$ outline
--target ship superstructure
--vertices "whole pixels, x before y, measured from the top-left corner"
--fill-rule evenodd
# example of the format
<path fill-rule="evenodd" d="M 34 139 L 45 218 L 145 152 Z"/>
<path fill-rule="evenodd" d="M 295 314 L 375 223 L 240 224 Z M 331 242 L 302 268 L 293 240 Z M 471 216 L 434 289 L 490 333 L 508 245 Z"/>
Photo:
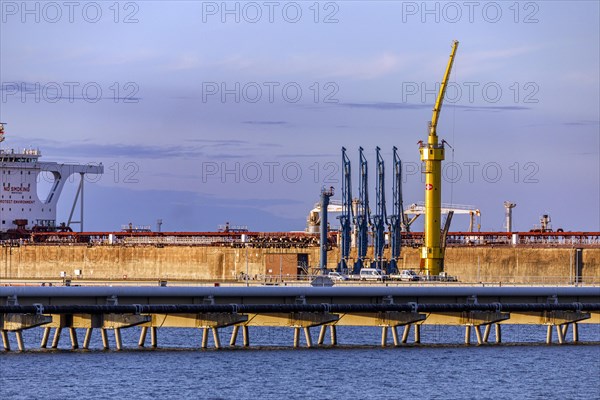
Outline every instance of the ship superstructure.
<path fill-rule="evenodd" d="M 85 174 L 102 174 L 104 169 L 102 164 L 93 165 L 68 164 L 53 162 L 43 162 L 38 160 L 42 155 L 39 149 L 12 149 L 0 148 L 0 232 L 5 232 L 13 230 L 21 230 L 30 231 L 34 230 L 51 231 L 57 229 L 56 218 L 56 210 L 58 201 L 66 181 L 71 175 L 80 174 L 79 186 L 73 207 L 74 208 L 80 193 L 82 194 Z M 52 182 L 51 187 L 45 199 L 39 199 L 37 185 L 42 179 Z M 0 123 L 0 142 L 4 141 L 4 124 Z M 83 219 L 81 214 L 80 228 Z"/>

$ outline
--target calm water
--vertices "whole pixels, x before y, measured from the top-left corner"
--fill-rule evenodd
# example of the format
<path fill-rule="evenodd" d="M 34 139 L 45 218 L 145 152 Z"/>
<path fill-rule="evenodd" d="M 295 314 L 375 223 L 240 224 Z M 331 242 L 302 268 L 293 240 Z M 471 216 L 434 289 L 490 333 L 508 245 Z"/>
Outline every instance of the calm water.
<path fill-rule="evenodd" d="M 201 334 L 196 330 L 159 329 L 159 350 L 136 349 L 139 327 L 122 331 L 126 351 L 101 351 L 99 333 L 95 331 L 90 351 L 68 351 L 68 334 L 64 331 L 59 352 L 38 350 L 42 329 L 27 330 L 25 337 L 27 353 L 0 353 L 0 399 L 55 399 L 78 398 L 103 399 L 107 398 L 158 399 L 203 398 L 210 399 L 395 399 L 403 398 L 460 399 L 600 399 L 600 325 L 582 325 L 579 337 L 595 344 L 544 346 L 545 328 L 540 326 L 503 326 L 503 341 L 520 343 L 496 346 L 462 346 L 464 331 L 457 327 L 423 326 L 422 332 L 423 345 L 383 349 L 379 347 L 380 331 L 374 328 L 352 327 L 338 327 L 339 348 L 291 349 L 293 330 L 282 328 L 250 328 L 251 349 L 198 350 Z M 224 329 L 221 338 L 224 345 L 228 343 L 230 330 Z M 13 348 L 17 344 L 11 334 Z M 112 346 L 113 337 L 109 331 L 109 338 Z M 80 342 L 84 331 L 79 331 Z M 314 329 L 313 340 L 318 336 Z"/>

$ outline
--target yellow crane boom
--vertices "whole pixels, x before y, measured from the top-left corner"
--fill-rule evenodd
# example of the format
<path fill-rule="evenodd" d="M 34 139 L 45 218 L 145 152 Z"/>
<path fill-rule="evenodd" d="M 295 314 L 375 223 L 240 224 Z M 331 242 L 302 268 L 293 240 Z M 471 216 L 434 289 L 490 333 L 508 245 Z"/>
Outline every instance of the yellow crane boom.
<path fill-rule="evenodd" d="M 425 184 L 425 208 L 424 245 L 421 250 L 421 266 L 428 275 L 439 275 L 443 268 L 444 249 L 441 241 L 441 180 L 442 170 L 441 165 L 444 158 L 444 145 L 438 143 L 437 130 L 437 124 L 442 107 L 443 101 L 459 41 L 454 40 L 452 45 L 452 49 L 436 101 L 430 126 L 427 144 L 420 142 L 420 154 L 421 160 L 424 164 Z"/>
<path fill-rule="evenodd" d="M 445 73 L 441 83 L 440 90 L 437 97 L 433 111 L 430 129 L 430 135 L 437 136 L 437 132 L 436 132 L 439 116 L 440 115 L 447 87 L 448 82 L 459 42 L 455 39 L 452 44 L 452 48 L 451 52 Z"/>

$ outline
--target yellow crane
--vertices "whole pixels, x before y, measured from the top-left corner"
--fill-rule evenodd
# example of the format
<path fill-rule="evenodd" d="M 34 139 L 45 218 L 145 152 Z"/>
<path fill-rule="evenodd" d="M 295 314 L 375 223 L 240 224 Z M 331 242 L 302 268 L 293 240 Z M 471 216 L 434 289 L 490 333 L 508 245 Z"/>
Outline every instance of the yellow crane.
<path fill-rule="evenodd" d="M 421 266 L 428 275 L 438 275 L 443 269 L 444 250 L 441 241 L 441 180 L 442 170 L 441 165 L 444 158 L 444 141 L 438 143 L 437 125 L 456 52 L 459 42 L 455 40 L 452 45 L 451 53 L 434 108 L 432 119 L 430 123 L 427 143 L 419 142 L 421 160 L 424 164 L 425 184 L 425 208 L 424 245 L 421 250 Z"/>

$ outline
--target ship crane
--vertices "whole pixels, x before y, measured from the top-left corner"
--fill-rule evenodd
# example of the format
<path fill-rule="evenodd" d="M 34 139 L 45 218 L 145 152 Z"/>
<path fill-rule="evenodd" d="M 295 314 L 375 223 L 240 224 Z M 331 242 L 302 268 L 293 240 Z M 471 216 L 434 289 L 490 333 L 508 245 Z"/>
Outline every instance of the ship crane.
<path fill-rule="evenodd" d="M 448 204 L 442 203 L 440 208 L 441 214 L 450 214 L 451 211 L 454 214 L 461 214 L 469 216 L 469 226 L 468 231 L 473 233 L 476 220 L 477 222 L 477 231 L 480 231 L 480 225 L 481 211 L 474 206 L 468 205 Z M 404 212 L 405 216 L 413 216 L 407 221 L 407 226 L 411 226 L 419 216 L 426 213 L 426 209 L 423 202 L 410 204 Z"/>
<path fill-rule="evenodd" d="M 383 258 L 383 254 L 385 245 L 385 227 L 387 219 L 385 196 L 385 174 L 384 161 L 380 152 L 380 147 L 376 147 L 377 172 L 376 191 L 376 213 L 373 217 L 374 254 L 372 265 L 371 267 L 383 269 L 385 262 Z"/>
<path fill-rule="evenodd" d="M 352 201 L 351 178 L 351 165 L 350 160 L 346 153 L 346 149 L 342 146 L 342 161 L 343 169 L 342 192 L 342 198 L 341 215 L 338 217 L 340 221 L 341 239 L 340 247 L 341 253 L 340 262 L 338 266 L 338 272 L 346 273 L 348 271 L 349 263 L 352 230 L 351 226 L 352 222 Z"/>
<path fill-rule="evenodd" d="M 355 216 L 354 220 L 357 231 L 357 259 L 354 265 L 353 274 L 359 274 L 364 265 L 367 254 L 368 246 L 368 230 L 371 222 L 368 197 L 368 168 L 367 161 L 364 155 L 362 146 L 359 149 L 360 160 L 359 183 L 359 201 L 357 202 Z"/>
<path fill-rule="evenodd" d="M 441 165 L 444 158 L 444 143 L 438 142 L 437 129 L 438 120 L 442 109 L 443 101 L 459 41 L 455 40 L 452 45 L 452 49 L 445 73 L 443 78 L 433 111 L 432 119 L 429 125 L 429 131 L 427 143 L 420 142 L 419 147 L 421 160 L 424 164 L 425 184 L 425 210 L 424 245 L 421 250 L 421 267 L 427 275 L 439 275 L 443 270 L 444 249 L 442 244 L 441 225 Z"/>
<path fill-rule="evenodd" d="M 4 133 L 4 127 L 5 123 L 0 122 L 0 143 L 4 141 L 5 140 Z"/>
<path fill-rule="evenodd" d="M 402 185 L 402 164 L 397 152 L 397 147 L 393 146 L 393 161 L 394 165 L 393 174 L 393 214 L 389 216 L 390 226 L 390 247 L 391 249 L 390 260 L 387 272 L 391 274 L 397 272 L 399 259 L 401 255 L 402 238 L 401 233 L 402 229 L 408 231 L 409 225 L 407 224 L 403 208 Z"/>

